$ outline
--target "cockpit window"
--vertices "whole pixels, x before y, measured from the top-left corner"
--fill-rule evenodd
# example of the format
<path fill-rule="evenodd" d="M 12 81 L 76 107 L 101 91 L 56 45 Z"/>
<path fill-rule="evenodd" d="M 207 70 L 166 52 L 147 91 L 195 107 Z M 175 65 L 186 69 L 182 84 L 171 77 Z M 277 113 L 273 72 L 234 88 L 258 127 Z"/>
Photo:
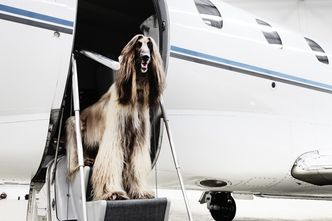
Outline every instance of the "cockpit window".
<path fill-rule="evenodd" d="M 210 26 L 221 29 L 223 25 L 223 21 L 220 13 L 213 3 L 212 3 L 208 0 L 194 0 L 196 6 L 200 14 L 202 19 L 204 22 L 205 23 Z"/>
<path fill-rule="evenodd" d="M 282 47 L 282 41 L 278 33 L 274 30 L 270 24 L 266 22 L 259 19 L 256 19 L 257 24 L 259 24 L 263 33 L 263 34 L 266 39 L 268 43 L 273 45 L 276 46 L 281 49 Z"/>
<path fill-rule="evenodd" d="M 314 53 L 316 57 L 318 60 L 319 61 L 326 64 L 329 64 L 329 61 L 327 56 L 325 52 L 320 45 L 319 45 L 314 41 L 311 39 L 305 37 L 305 39 L 311 49 Z"/>

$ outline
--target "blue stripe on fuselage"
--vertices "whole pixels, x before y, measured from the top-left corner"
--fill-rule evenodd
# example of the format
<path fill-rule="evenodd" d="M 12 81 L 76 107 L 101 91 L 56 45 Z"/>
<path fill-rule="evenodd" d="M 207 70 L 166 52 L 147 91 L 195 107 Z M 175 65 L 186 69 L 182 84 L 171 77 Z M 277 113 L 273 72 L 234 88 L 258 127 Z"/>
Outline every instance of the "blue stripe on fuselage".
<path fill-rule="evenodd" d="M 281 80 L 285 82 L 291 82 L 297 85 L 305 86 L 321 90 L 332 93 L 332 85 L 306 79 L 292 75 L 287 74 L 255 66 L 239 62 L 208 54 L 180 47 L 175 46 L 171 46 L 171 53 L 172 53 L 189 57 L 196 59 L 198 59 L 216 64 L 218 64 L 247 71 L 252 72 L 257 76 L 260 76 L 266 78 L 270 78 L 278 80 Z"/>
<path fill-rule="evenodd" d="M 70 27 L 72 27 L 74 26 L 74 22 L 67 20 L 50 16 L 22 9 L 0 4 L 0 11 L 2 11 L 14 14 L 31 18 L 54 23 Z"/>

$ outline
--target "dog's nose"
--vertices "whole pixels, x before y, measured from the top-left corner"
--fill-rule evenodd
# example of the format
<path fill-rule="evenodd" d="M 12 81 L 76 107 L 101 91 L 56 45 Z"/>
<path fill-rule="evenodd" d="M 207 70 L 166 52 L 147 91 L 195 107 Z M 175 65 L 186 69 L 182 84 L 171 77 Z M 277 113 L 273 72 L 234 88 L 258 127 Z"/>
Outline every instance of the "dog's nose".
<path fill-rule="evenodd" d="M 150 59 L 150 56 L 148 55 L 143 55 L 142 58 L 143 61 L 146 62 Z"/>

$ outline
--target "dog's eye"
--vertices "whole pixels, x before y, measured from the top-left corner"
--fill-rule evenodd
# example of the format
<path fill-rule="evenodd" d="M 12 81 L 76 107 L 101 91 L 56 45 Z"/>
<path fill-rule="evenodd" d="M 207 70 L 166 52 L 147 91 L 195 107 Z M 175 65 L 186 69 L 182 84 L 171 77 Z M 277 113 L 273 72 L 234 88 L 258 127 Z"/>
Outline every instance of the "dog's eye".
<path fill-rule="evenodd" d="M 142 42 L 138 41 L 136 43 L 136 47 L 137 49 L 141 48 L 142 44 Z"/>
<path fill-rule="evenodd" d="M 152 50 L 153 46 L 152 42 L 150 40 L 147 44 L 150 50 Z"/>

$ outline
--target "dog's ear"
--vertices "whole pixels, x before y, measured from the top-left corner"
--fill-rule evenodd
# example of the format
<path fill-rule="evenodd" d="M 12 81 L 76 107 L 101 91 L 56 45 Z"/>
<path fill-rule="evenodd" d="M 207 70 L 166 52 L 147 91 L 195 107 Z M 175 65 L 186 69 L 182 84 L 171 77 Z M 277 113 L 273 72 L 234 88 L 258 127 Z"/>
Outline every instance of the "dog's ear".
<path fill-rule="evenodd" d="M 165 74 L 163 62 L 161 56 L 159 52 L 159 49 L 153 38 L 149 37 L 150 44 L 151 64 L 151 74 L 149 74 L 149 84 L 150 88 L 149 95 L 149 102 L 150 106 L 158 105 L 160 97 L 165 87 Z"/>
<path fill-rule="evenodd" d="M 118 58 L 119 63 L 121 63 L 123 56 L 121 54 Z"/>
<path fill-rule="evenodd" d="M 116 83 L 119 101 L 120 104 L 126 104 L 134 102 L 136 99 L 136 80 L 135 57 L 135 48 L 136 42 L 144 35 L 136 35 L 131 39 L 123 49 L 119 58 L 120 64 L 120 68 L 117 73 Z"/>

